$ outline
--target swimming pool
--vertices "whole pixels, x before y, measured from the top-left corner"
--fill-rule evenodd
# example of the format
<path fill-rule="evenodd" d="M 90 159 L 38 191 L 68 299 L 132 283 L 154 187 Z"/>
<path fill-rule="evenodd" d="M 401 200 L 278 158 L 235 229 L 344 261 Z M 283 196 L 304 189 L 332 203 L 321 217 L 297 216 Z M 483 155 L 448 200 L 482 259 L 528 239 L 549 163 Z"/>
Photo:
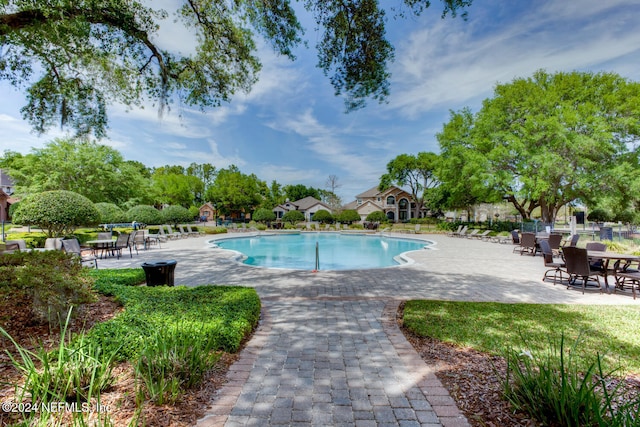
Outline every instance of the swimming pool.
<path fill-rule="evenodd" d="M 306 270 L 314 270 L 316 263 L 316 243 L 318 248 L 319 270 L 342 270 L 380 268 L 398 265 L 408 261 L 400 255 L 405 252 L 421 249 L 433 243 L 424 240 L 396 238 L 377 235 L 364 235 L 333 233 L 301 233 L 297 234 L 282 234 L 253 236 L 224 239 L 210 242 L 221 248 L 237 251 L 243 254 L 242 262 L 248 265 L 264 267 Z"/>

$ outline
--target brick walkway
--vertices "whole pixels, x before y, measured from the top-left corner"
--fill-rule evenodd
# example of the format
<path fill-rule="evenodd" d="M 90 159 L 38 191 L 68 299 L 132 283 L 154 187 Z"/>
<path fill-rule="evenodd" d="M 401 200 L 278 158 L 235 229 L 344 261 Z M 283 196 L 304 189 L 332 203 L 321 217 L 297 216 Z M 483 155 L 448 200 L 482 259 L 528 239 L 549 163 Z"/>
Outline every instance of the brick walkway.
<path fill-rule="evenodd" d="M 239 265 L 228 251 L 209 248 L 206 243 L 211 237 L 178 240 L 129 258 L 101 260 L 100 268 L 138 266 L 145 261 L 160 259 L 177 259 L 176 284 L 235 284 L 255 287 L 261 298 L 263 307 L 260 326 L 229 372 L 229 381 L 213 400 L 199 426 L 280 425 L 419 426 L 468 426 L 467 422 L 429 367 L 421 359 L 398 329 L 395 317 L 399 301 L 416 298 L 431 299 L 515 302 L 630 304 L 634 302 L 629 296 L 579 292 L 539 281 L 545 270 L 541 257 L 512 255 L 512 246 L 443 236 L 420 235 L 437 243 L 431 250 L 422 250 L 409 254 L 415 263 L 398 267 L 361 271 L 321 272 L 261 269 Z"/>

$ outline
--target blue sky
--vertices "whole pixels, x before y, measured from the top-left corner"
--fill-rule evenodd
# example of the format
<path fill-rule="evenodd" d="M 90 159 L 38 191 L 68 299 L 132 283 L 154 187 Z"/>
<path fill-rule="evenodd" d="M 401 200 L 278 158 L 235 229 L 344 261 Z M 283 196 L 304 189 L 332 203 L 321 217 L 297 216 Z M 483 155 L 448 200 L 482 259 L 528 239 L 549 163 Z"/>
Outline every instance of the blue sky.
<path fill-rule="evenodd" d="M 128 112 L 120 105 L 111 106 L 109 138 L 99 142 L 118 149 L 127 160 L 137 160 L 148 166 L 171 164 L 210 163 L 221 169 L 235 163 L 243 173 L 253 173 L 263 180 L 325 188 L 328 175 L 336 175 L 341 186 L 337 191 L 345 203 L 354 199 L 355 195 L 376 185 L 388 162 L 399 154 L 439 150 L 435 135 L 449 118 L 449 111 L 469 107 L 476 112 L 484 98 L 491 97 L 496 83 L 506 83 L 517 77 L 529 77 L 535 70 L 560 71 L 611 71 L 638 82 L 640 77 L 640 0 L 547 0 L 525 1 L 474 0 L 467 21 L 457 18 L 440 19 L 440 2 L 435 2 L 421 17 L 395 20 L 389 13 L 388 34 L 396 49 L 392 66 L 391 95 L 387 104 L 369 103 L 365 109 L 345 114 L 343 100 L 335 97 L 328 80 L 316 67 L 315 38 L 312 25 L 306 27 L 309 48 L 299 47 L 295 63 L 277 56 L 267 49 L 260 49 L 263 68 L 259 80 L 250 94 L 237 94 L 230 104 L 202 113 L 198 110 L 176 105 L 160 119 L 154 106 Z M 26 102 L 19 91 L 2 81 L 0 85 L 0 151 L 11 150 L 26 153 L 64 134 L 59 128 L 41 137 L 33 134 L 18 112 Z M 189 45 L 189 36 L 166 22 L 157 38 L 168 48 L 181 49 Z M 172 0 L 154 0 L 153 5 L 171 10 Z"/>

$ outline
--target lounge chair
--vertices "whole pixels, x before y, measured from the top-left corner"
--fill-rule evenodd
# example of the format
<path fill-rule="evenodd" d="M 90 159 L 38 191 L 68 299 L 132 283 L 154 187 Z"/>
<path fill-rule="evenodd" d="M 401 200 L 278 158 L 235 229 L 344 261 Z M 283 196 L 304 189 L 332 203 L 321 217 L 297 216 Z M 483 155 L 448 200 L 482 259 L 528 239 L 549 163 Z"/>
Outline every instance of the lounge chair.
<path fill-rule="evenodd" d="M 447 235 L 451 237 L 453 237 L 460 233 L 463 227 L 463 225 L 459 225 L 457 229 L 458 230 L 448 232 Z"/>
<path fill-rule="evenodd" d="M 184 228 L 182 225 L 178 225 L 178 229 L 182 236 L 187 237 L 191 237 L 195 235 L 191 233 L 187 231 L 186 232 Z"/>
<path fill-rule="evenodd" d="M 468 237 L 470 238 L 479 239 L 479 240 L 483 240 L 488 237 L 488 234 L 492 231 L 490 230 L 485 230 L 481 233 L 476 233 L 473 235 Z"/>
<path fill-rule="evenodd" d="M 168 235 L 170 236 L 174 236 L 174 238 L 179 238 L 186 237 L 186 236 L 178 232 L 174 232 L 172 228 L 169 224 L 165 224 L 165 227 L 167 227 Z"/>
<path fill-rule="evenodd" d="M 478 234 L 480 230 L 478 229 L 473 229 L 467 234 L 463 236 L 470 239 L 473 238 Z"/>
<path fill-rule="evenodd" d="M 66 239 L 61 241 L 62 245 L 62 249 L 67 253 L 74 254 L 80 258 L 82 264 L 89 263 L 93 264 L 94 268 L 98 268 L 97 262 L 97 258 L 93 252 L 95 252 L 89 248 L 81 248 L 78 239 Z"/>
<path fill-rule="evenodd" d="M 466 233 L 468 229 L 468 226 L 464 226 L 459 232 L 453 234 L 454 237 L 463 237 Z"/>
<path fill-rule="evenodd" d="M 187 230 L 189 234 L 196 236 L 205 234 L 204 231 L 200 230 L 200 228 L 194 231 L 191 227 L 190 225 L 186 225 Z"/>
<path fill-rule="evenodd" d="M 574 247 L 564 247 L 563 252 L 566 266 L 566 270 L 570 278 L 567 288 L 576 286 L 576 281 L 581 280 L 582 289 L 583 295 L 586 288 L 591 287 L 596 287 L 602 294 L 602 289 L 599 278 L 599 271 L 594 271 L 590 268 L 588 255 L 586 249 Z M 594 281 L 598 284 L 593 284 Z"/>
<path fill-rule="evenodd" d="M 556 233 L 551 233 L 548 238 L 548 242 L 551 249 L 555 258 L 560 256 L 560 249 L 562 238 L 562 234 Z"/>

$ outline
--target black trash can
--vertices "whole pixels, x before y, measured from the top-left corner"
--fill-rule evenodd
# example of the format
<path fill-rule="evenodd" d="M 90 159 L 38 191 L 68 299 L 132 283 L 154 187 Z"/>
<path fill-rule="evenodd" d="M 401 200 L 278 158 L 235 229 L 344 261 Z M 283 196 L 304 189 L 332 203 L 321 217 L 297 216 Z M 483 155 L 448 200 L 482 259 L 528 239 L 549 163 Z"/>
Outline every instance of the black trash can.
<path fill-rule="evenodd" d="M 606 227 L 602 226 L 604 227 L 600 227 L 600 240 L 608 240 L 612 241 L 613 239 L 613 228 L 611 227 Z"/>
<path fill-rule="evenodd" d="M 174 286 L 174 271 L 178 261 L 172 260 L 166 261 L 146 262 L 142 264 L 142 267 L 145 272 L 147 286 L 159 286 L 163 285 Z"/>

